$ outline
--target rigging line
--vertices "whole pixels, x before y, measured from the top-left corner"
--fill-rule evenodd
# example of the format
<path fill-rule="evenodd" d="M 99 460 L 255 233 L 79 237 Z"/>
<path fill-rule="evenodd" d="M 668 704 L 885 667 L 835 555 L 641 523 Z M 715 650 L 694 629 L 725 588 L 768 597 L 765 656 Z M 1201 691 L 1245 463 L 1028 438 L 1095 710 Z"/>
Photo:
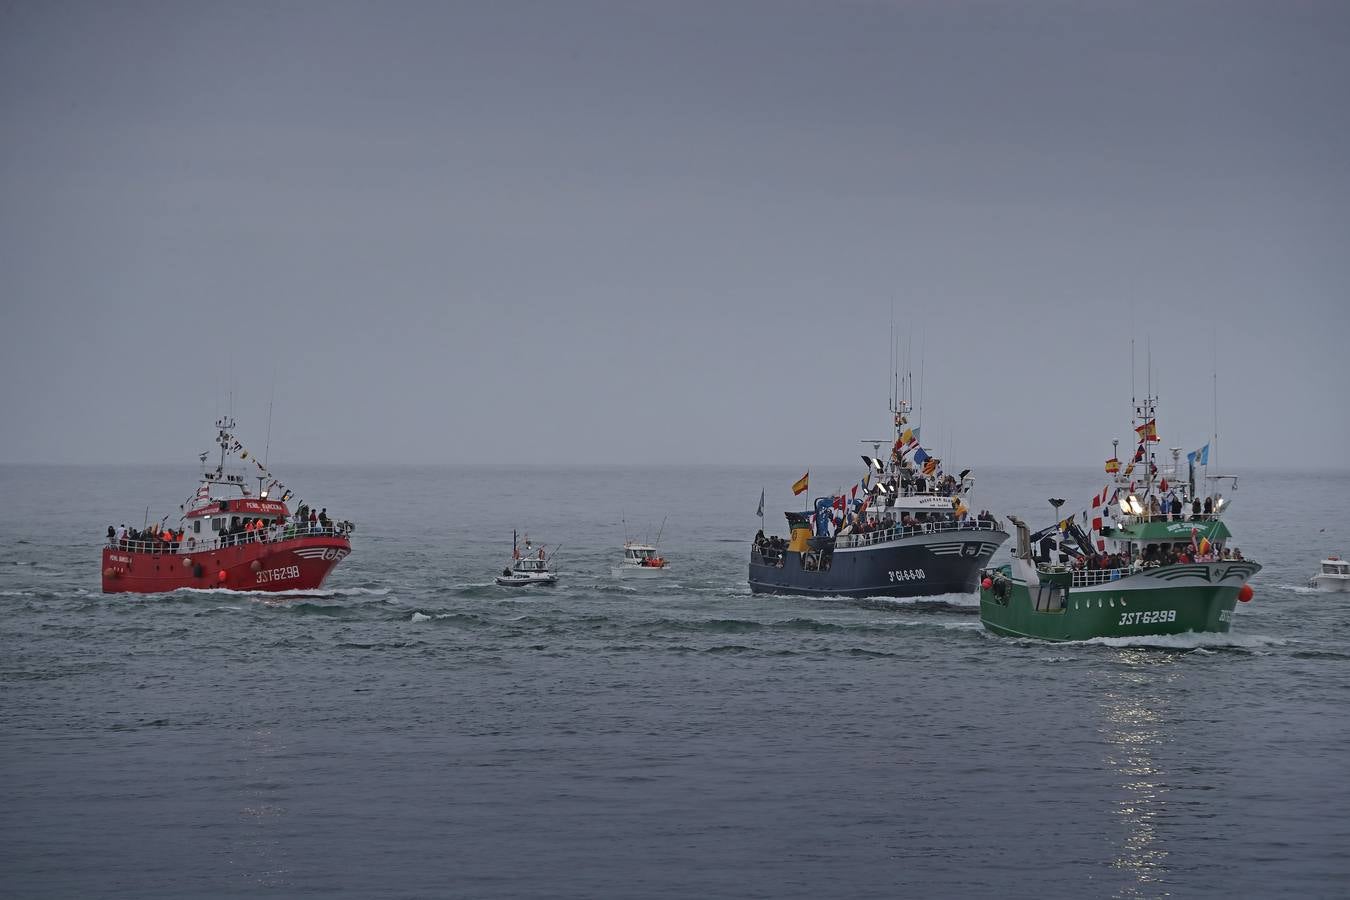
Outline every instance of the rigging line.
<path fill-rule="evenodd" d="M 269 411 L 267 433 L 263 463 L 264 470 L 266 470 L 270 453 L 270 437 L 272 426 L 274 397 L 275 395 L 276 371 L 276 365 L 274 364 L 273 376 L 271 390 L 271 394 L 269 398 Z"/>

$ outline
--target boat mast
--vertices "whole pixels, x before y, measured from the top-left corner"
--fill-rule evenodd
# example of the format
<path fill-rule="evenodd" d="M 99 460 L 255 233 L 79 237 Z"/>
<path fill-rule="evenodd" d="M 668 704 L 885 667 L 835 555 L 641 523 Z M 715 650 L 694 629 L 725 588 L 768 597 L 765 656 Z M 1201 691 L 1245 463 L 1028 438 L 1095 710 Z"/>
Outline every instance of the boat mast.
<path fill-rule="evenodd" d="M 1216 326 L 1212 332 L 1212 373 L 1213 395 L 1213 426 L 1211 451 L 1214 453 L 1216 469 L 1217 469 L 1218 424 L 1217 409 L 1217 339 Z M 1208 463 L 1206 460 L 1206 478 L 1208 478 L 1207 473 Z"/>
<path fill-rule="evenodd" d="M 1151 336 L 1146 336 L 1146 376 L 1145 427 L 1149 421 L 1154 421 L 1154 428 L 1156 431 L 1156 421 L 1153 417 L 1154 409 L 1151 380 Z M 1145 449 L 1146 475 L 1147 496 L 1151 497 L 1153 493 L 1153 477 L 1154 461 L 1152 443 L 1146 431 L 1144 442 Z"/>
<path fill-rule="evenodd" d="M 220 446 L 220 461 L 216 473 L 218 478 L 223 477 L 224 466 L 228 449 L 229 430 L 235 428 L 235 421 L 229 414 L 217 420 L 218 434 L 217 441 Z"/>

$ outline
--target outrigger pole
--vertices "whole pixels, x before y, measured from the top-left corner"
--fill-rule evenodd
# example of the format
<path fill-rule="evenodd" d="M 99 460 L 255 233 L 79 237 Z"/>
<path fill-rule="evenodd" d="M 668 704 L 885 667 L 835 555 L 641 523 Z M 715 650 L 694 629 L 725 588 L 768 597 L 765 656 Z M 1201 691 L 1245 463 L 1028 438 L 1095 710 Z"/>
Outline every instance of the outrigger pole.
<path fill-rule="evenodd" d="M 659 547 L 659 543 L 664 530 L 664 526 L 668 518 L 668 513 L 663 519 L 662 523 L 658 531 L 658 535 L 653 547 Z"/>

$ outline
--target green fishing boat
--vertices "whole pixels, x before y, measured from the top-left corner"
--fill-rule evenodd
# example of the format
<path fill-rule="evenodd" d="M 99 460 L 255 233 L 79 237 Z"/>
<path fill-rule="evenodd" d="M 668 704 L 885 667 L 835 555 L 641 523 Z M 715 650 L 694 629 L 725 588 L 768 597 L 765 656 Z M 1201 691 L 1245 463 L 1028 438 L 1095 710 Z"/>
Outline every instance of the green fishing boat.
<path fill-rule="evenodd" d="M 1230 504 L 1215 488 L 1227 481 L 1230 492 L 1236 489 L 1236 478 L 1207 475 L 1209 445 L 1187 456 L 1184 470 L 1180 463 L 1180 448 L 1172 448 L 1172 463 L 1159 467 L 1150 446 L 1156 440 L 1155 397 L 1136 407 L 1140 448 L 1124 469 L 1114 457 L 1105 466 L 1115 481 L 1093 499 L 1091 512 L 1080 525 L 1075 514 L 1033 534 L 1023 520 L 1009 516 L 1017 531 L 1012 563 L 981 573 L 980 617 L 987 630 L 1001 635 L 1059 641 L 1230 631 L 1236 603 L 1249 601 L 1254 593 L 1248 582 L 1262 567 L 1229 546 L 1231 533 L 1221 518 Z M 1206 474 L 1197 482 L 1197 466 L 1205 466 Z M 1063 500 L 1051 500 L 1057 511 Z"/>

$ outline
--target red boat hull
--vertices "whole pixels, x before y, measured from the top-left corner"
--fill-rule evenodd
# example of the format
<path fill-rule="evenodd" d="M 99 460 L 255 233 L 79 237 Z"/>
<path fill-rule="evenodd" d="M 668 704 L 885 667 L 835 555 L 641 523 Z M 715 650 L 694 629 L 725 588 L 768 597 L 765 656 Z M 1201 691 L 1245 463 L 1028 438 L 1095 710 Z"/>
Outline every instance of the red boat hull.
<path fill-rule="evenodd" d="M 107 547 L 103 550 L 102 592 L 157 593 L 189 588 L 267 591 L 311 590 L 320 587 L 331 570 L 350 553 L 350 544 L 346 536 L 314 535 L 273 542 L 252 542 L 195 552 L 139 552 Z"/>

